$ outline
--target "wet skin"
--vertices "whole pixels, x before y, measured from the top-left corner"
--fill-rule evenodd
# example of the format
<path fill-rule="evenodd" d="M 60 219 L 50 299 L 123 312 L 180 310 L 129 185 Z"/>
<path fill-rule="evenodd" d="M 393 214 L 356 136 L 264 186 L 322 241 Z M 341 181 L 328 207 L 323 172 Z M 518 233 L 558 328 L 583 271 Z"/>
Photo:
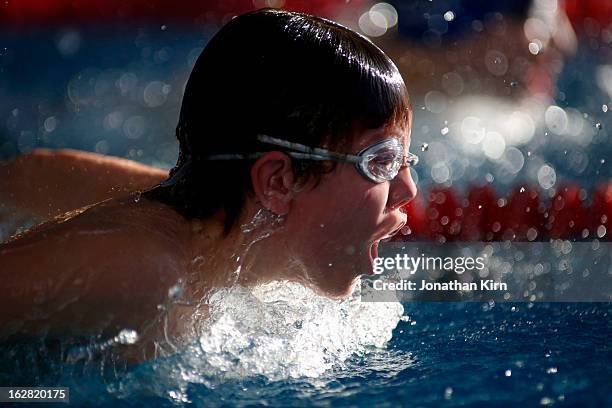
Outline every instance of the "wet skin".
<path fill-rule="evenodd" d="M 30 217 L 42 221 L 75 209 L 111 198 L 121 197 L 132 191 L 148 188 L 164 180 L 169 175 L 166 170 L 148 166 L 129 160 L 87 152 L 64 149 L 60 150 L 37 149 L 19 156 L 7 162 L 0 162 L 0 223 L 12 217 L 21 216 Z"/>
<path fill-rule="evenodd" d="M 0 317 L 1 337 L 13 334 L 37 336 L 43 333 L 62 336 L 96 335 L 113 336 L 126 327 L 134 329 L 141 335 L 138 359 L 152 357 L 155 343 L 163 343 L 162 321 L 168 316 L 170 335 L 180 344 L 179 338 L 188 336 L 197 324 L 193 319 L 194 313 L 211 288 L 236 283 L 251 285 L 278 279 L 300 281 L 329 297 L 343 297 L 351 292 L 357 277 L 371 270 L 372 245 L 407 221 L 399 208 L 415 196 L 416 188 L 407 168 L 402 168 L 398 176 L 390 182 L 375 184 L 362 177 L 351 164 L 340 164 L 330 173 L 323 175 L 319 183 L 298 184 L 293 177 L 289 157 L 280 152 L 270 152 L 258 160 L 250 173 L 255 193 L 249 196 L 238 221 L 226 236 L 223 232 L 223 212 L 204 220 L 187 220 L 166 205 L 141 198 L 138 194 L 108 200 L 62 218 L 52 220 L 0 247 L 0 307 L 7 312 Z M 379 129 L 363 131 L 356 135 L 354 145 L 344 150 L 353 153 L 384 138 L 400 137 L 407 149 L 409 142 L 409 127 L 386 126 Z M 283 215 L 284 221 L 275 227 L 263 226 L 248 234 L 242 232 L 239 225 L 248 224 L 262 207 L 272 214 Z M 169 289 L 181 281 L 183 289 L 178 304 L 169 300 Z"/>

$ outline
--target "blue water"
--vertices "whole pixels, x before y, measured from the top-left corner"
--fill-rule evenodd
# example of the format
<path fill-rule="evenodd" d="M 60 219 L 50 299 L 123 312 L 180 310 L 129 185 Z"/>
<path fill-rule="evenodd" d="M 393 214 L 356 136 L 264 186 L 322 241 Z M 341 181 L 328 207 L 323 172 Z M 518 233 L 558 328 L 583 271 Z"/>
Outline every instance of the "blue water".
<path fill-rule="evenodd" d="M 354 357 L 317 378 L 301 378 L 270 381 L 263 377 L 221 381 L 208 384 L 190 383 L 179 392 L 154 373 L 164 367 L 170 370 L 175 362 L 161 360 L 145 363 L 122 370 L 117 367 L 98 367 L 95 371 L 65 364 L 48 372 L 32 369 L 32 383 L 71 387 L 71 404 L 114 407 L 125 406 L 387 406 L 569 406 L 612 406 L 612 347 L 609 340 L 612 334 L 612 303 L 503 303 L 493 304 L 473 302 L 455 303 L 422 303 L 404 304 L 406 318 L 399 322 L 392 339 L 385 348 L 375 350 L 364 356 Z M 9 385 L 15 380 L 11 373 L 3 372 L 1 383 Z M 151 389 L 165 387 L 167 396 L 152 396 Z"/>

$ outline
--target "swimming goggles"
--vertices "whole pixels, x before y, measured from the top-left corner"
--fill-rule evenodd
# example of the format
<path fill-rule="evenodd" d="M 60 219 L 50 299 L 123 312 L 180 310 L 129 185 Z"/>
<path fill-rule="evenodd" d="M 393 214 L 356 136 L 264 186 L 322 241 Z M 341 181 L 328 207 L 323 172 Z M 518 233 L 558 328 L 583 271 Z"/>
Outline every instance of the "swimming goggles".
<path fill-rule="evenodd" d="M 355 155 L 335 152 L 320 148 L 315 148 L 265 135 L 258 135 L 257 140 L 264 143 L 281 147 L 291 150 L 285 153 L 294 158 L 299 159 L 323 161 L 327 160 L 340 162 L 353 163 L 362 176 L 375 183 L 380 183 L 393 180 L 403 166 L 410 167 L 415 166 L 419 161 L 418 155 L 408 152 L 404 153 L 403 144 L 396 138 L 385 139 L 365 148 Z M 208 156 L 208 160 L 215 160 L 250 159 L 261 157 L 265 152 L 248 154 L 223 154 Z"/>

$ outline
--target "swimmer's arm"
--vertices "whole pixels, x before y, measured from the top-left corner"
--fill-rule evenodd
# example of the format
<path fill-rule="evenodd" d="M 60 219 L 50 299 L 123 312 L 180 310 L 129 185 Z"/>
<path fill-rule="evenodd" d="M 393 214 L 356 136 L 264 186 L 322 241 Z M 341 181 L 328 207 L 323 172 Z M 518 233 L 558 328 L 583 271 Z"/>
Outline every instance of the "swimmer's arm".
<path fill-rule="evenodd" d="M 77 208 L 107 199 L 124 195 L 131 191 L 148 188 L 164 180 L 168 175 L 168 171 L 148 166 L 129 160 L 73 150 L 61 150 L 37 149 L 29 153 L 22 155 L 7 163 L 0 163 L 0 215 L 15 212 L 32 216 L 40 220 L 44 220 Z"/>

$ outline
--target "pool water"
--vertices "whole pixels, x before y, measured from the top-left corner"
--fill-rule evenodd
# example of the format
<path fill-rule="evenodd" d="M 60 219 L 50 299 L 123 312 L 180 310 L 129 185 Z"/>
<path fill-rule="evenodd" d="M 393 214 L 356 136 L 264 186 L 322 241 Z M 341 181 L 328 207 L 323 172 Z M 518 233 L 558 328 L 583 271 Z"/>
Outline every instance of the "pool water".
<path fill-rule="evenodd" d="M 314 299 L 308 304 L 276 299 L 265 308 L 236 298 L 223 306 L 242 304 L 207 328 L 196 354 L 190 351 L 129 367 L 103 362 L 77 364 L 41 362 L 40 356 L 18 370 L 0 370 L 0 382 L 7 385 L 68 386 L 72 404 L 99 406 L 342 406 L 610 406 L 612 402 L 612 348 L 609 340 L 612 334 L 612 303 L 542 303 L 414 302 L 401 305 L 388 303 L 368 304 L 354 299 L 337 308 L 334 302 Z M 249 321 L 227 324 L 229 315 L 243 317 Z M 229 334 L 238 342 L 228 345 Z M 251 339 L 247 345 L 239 342 L 247 337 Z"/>

